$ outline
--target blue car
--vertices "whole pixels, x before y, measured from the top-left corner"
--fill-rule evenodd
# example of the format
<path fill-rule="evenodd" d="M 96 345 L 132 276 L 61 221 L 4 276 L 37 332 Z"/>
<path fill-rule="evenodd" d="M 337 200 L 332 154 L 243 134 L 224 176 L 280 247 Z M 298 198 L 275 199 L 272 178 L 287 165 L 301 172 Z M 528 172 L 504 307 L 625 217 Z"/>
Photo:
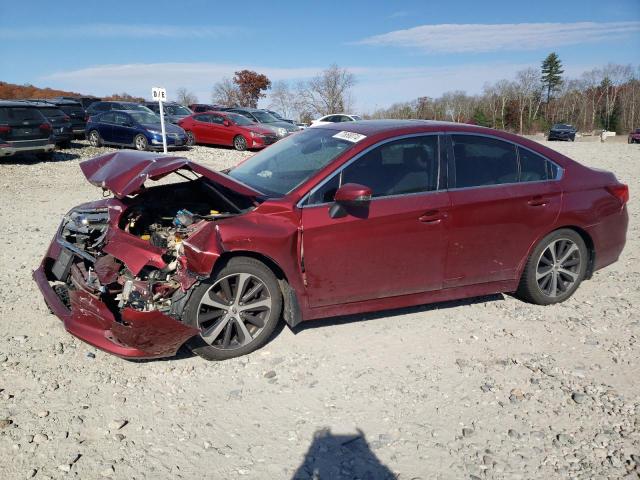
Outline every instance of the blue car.
<path fill-rule="evenodd" d="M 114 111 L 106 112 L 90 117 L 86 125 L 86 136 L 92 146 L 97 147 L 103 145 L 115 145 L 133 147 L 138 150 L 163 149 L 161 130 L 160 117 L 152 113 L 141 111 L 127 110 L 125 111 Z M 180 148 L 185 146 L 187 142 L 187 136 L 184 130 L 178 126 L 165 122 L 167 148 Z"/>

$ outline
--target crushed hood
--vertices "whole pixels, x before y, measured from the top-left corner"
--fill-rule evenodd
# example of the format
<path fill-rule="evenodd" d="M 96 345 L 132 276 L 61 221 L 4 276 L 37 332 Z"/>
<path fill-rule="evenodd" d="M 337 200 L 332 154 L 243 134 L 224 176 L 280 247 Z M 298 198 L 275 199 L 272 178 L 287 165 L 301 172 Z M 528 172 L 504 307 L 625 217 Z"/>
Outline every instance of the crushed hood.
<path fill-rule="evenodd" d="M 262 196 L 261 192 L 243 184 L 224 174 L 211 170 L 184 157 L 172 156 L 150 152 L 126 151 L 121 151 L 102 155 L 80 163 L 80 168 L 89 182 L 94 185 L 110 191 L 118 198 L 136 194 L 140 192 L 148 179 L 157 180 L 173 172 L 183 169 L 192 171 L 212 181 L 237 193 L 251 197 Z"/>

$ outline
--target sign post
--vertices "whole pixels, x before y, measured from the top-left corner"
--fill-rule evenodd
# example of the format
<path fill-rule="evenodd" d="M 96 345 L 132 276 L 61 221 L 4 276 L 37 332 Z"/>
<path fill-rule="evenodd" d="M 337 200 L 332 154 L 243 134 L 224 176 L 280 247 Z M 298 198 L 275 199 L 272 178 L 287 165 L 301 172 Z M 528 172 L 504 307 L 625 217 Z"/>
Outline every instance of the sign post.
<path fill-rule="evenodd" d="M 164 119 L 163 104 L 166 100 L 166 89 L 159 87 L 152 87 L 152 99 L 159 101 L 159 111 L 160 115 L 161 127 L 163 146 L 163 150 L 166 155 L 167 153 L 167 147 L 165 126 Z"/>

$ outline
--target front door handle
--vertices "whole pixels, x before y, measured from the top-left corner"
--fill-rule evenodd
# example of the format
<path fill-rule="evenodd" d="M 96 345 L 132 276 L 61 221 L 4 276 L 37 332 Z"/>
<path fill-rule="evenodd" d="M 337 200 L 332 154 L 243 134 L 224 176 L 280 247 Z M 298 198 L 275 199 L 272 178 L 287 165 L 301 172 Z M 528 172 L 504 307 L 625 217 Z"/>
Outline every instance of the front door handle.
<path fill-rule="evenodd" d="M 437 210 L 431 210 L 426 212 L 421 216 L 418 219 L 421 223 L 436 224 L 440 223 L 447 215 Z"/>
<path fill-rule="evenodd" d="M 538 206 L 545 206 L 549 203 L 550 199 L 546 197 L 544 197 L 540 195 L 537 195 L 528 200 L 528 205 L 537 207 Z"/>

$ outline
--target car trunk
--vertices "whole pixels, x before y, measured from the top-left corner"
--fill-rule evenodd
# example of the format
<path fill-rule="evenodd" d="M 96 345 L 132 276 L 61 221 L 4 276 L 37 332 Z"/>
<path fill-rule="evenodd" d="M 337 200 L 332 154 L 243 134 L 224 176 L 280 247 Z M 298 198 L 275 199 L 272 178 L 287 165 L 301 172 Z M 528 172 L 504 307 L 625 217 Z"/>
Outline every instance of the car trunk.
<path fill-rule="evenodd" d="M 22 141 L 47 139 L 51 133 L 51 129 L 45 117 L 34 107 L 10 106 L 12 107 L 0 107 L 0 139 L 7 141 Z"/>

